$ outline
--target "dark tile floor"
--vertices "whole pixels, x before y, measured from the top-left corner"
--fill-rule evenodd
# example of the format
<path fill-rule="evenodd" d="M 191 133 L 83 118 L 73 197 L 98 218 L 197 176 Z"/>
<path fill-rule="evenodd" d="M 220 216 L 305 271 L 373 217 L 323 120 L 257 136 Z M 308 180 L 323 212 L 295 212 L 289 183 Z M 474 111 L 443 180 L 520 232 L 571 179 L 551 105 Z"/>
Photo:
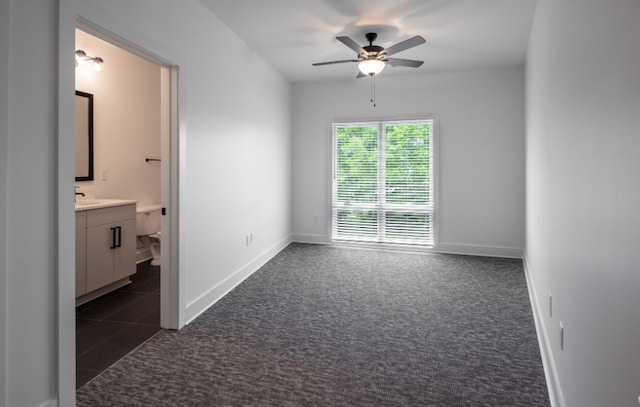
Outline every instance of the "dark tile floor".
<path fill-rule="evenodd" d="M 108 294 L 76 308 L 76 388 L 79 388 L 148 339 L 160 329 L 160 267 L 151 266 L 148 261 L 138 265 L 136 274 L 131 277 L 132 283 Z"/>

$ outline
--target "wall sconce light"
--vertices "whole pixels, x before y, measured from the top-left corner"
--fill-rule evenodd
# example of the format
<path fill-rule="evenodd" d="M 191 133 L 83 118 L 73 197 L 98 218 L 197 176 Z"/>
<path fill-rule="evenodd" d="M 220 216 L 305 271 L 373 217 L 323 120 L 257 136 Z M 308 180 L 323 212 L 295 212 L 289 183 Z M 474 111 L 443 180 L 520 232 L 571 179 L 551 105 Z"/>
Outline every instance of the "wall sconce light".
<path fill-rule="evenodd" d="M 75 67 L 81 66 L 88 61 L 92 61 L 95 71 L 102 71 L 104 67 L 103 68 L 104 60 L 100 57 L 92 57 L 86 54 L 86 52 L 82 50 L 75 50 Z"/>

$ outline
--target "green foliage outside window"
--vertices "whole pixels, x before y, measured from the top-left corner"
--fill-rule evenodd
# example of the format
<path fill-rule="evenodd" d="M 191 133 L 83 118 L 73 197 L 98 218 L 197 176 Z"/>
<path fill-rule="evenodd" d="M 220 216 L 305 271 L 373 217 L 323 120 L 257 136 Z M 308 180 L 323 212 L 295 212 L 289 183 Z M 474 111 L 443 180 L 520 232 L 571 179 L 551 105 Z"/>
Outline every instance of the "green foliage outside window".
<path fill-rule="evenodd" d="M 428 180 L 431 174 L 429 173 L 428 148 L 430 141 L 430 125 L 392 125 L 386 127 L 385 164 L 386 194 L 385 199 L 387 203 L 406 203 L 425 204 L 429 202 Z M 354 203 L 378 203 L 378 129 L 377 125 L 366 127 L 342 127 L 338 129 L 337 192 L 339 202 Z"/>
<path fill-rule="evenodd" d="M 395 125 L 386 127 L 386 148 L 385 152 L 386 162 L 386 203 L 403 203 L 426 204 L 429 199 L 427 185 L 427 181 L 430 177 L 428 161 L 428 152 L 430 129 L 428 125 Z"/>
<path fill-rule="evenodd" d="M 338 129 L 338 167 L 337 172 L 338 184 L 338 201 L 343 202 L 374 203 L 378 201 L 377 196 L 378 134 L 377 127 L 343 127 Z"/>

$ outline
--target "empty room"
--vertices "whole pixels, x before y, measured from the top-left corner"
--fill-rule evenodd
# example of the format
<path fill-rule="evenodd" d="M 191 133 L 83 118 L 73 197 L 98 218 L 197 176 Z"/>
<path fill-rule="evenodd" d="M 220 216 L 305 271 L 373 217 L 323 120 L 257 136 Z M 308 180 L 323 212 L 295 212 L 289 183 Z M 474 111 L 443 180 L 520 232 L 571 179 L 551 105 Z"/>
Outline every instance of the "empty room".
<path fill-rule="evenodd" d="M 640 405 L 640 211 L 640 120 L 640 3 L 636 0 L 290 0 L 184 1 L 11 0 L 0 3 L 0 400 L 0 407 L 141 406 L 472 406 L 632 407 Z M 89 344 L 78 331 L 97 324 L 96 314 L 123 332 L 148 320 L 152 311 L 155 326 L 137 342 L 106 329 Z M 85 380 L 77 381 L 78 351 L 93 348 L 104 365 Z M 87 175 L 78 177 L 78 128 L 91 134 Z M 126 307 L 91 313 L 111 298 L 123 297 L 145 285 L 141 278 L 157 283 L 151 292 L 135 292 Z M 153 198 L 143 195 L 144 186 L 130 187 L 147 172 L 154 174 Z M 152 66 L 154 74 L 137 77 L 127 59 Z M 155 109 L 152 126 L 141 122 L 142 101 Z M 77 114 L 77 94 L 91 101 L 91 108 Z M 96 241 L 106 244 L 106 257 L 95 258 Z M 106 267 L 104 283 L 87 283 Z M 78 79 L 82 63 L 97 68 Z M 127 342 L 123 355 L 108 354 Z M 76 325 L 76 314 L 83 313 L 85 326 Z M 142 310 L 152 296 L 155 309 Z M 136 88 L 144 81 L 154 93 Z"/>

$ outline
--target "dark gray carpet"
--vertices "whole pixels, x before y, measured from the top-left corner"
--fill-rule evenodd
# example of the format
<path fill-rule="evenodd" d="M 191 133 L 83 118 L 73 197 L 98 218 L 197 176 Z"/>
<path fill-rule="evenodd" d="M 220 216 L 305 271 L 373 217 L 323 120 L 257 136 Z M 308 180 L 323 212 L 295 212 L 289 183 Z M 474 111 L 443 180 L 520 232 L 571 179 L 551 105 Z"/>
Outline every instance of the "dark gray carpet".
<path fill-rule="evenodd" d="M 519 260 L 462 256 L 373 251 L 293 244 L 180 332 L 163 331 L 76 392 L 78 406 L 468 406 L 550 406 L 522 264 Z"/>

